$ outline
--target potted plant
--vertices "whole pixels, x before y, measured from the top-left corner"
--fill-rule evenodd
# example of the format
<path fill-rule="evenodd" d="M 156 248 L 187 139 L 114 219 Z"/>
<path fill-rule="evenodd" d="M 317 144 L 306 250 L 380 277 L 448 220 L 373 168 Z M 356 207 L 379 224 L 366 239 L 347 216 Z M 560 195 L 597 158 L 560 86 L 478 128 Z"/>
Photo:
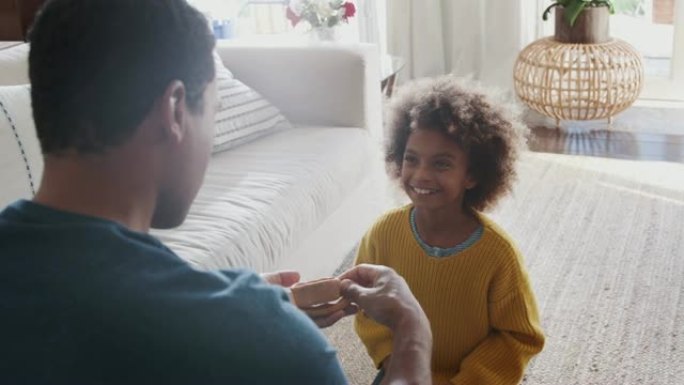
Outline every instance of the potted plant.
<path fill-rule="evenodd" d="M 564 43 L 591 44 L 603 43 L 609 40 L 609 15 L 614 13 L 614 5 L 612 0 L 556 0 L 544 11 L 542 16 L 543 20 L 547 20 L 551 10 L 555 8 L 555 32 L 554 36 L 555 40 Z"/>

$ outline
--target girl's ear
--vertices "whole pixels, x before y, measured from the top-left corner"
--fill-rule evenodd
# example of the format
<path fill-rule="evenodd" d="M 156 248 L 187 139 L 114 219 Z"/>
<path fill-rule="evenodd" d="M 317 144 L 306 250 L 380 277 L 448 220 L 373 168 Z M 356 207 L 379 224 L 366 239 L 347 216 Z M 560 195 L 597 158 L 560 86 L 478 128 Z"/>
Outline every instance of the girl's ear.
<path fill-rule="evenodd" d="M 477 186 L 477 181 L 472 177 L 470 173 L 466 174 L 465 187 L 468 191 L 469 190 Z"/>
<path fill-rule="evenodd" d="M 401 164 L 397 164 L 396 162 L 390 162 L 392 163 L 387 163 L 385 164 L 386 168 L 387 169 L 385 169 L 388 174 L 389 175 L 394 178 L 399 178 L 401 177 L 402 167 L 401 169 Z"/>

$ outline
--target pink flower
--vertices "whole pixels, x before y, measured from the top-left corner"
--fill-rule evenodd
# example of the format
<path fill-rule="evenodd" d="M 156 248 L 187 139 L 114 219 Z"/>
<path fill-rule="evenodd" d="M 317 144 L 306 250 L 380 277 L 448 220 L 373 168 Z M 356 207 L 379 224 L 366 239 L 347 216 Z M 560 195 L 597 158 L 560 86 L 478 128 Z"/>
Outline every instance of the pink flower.
<path fill-rule="evenodd" d="M 298 15 L 288 6 L 286 12 L 286 18 L 291 21 L 292 26 L 295 27 L 301 19 L 302 18 Z"/>
<path fill-rule="evenodd" d="M 356 8 L 354 4 L 350 2 L 346 2 L 341 5 L 344 9 L 344 13 L 342 17 L 342 19 L 346 21 L 349 18 L 354 16 L 356 12 Z"/>

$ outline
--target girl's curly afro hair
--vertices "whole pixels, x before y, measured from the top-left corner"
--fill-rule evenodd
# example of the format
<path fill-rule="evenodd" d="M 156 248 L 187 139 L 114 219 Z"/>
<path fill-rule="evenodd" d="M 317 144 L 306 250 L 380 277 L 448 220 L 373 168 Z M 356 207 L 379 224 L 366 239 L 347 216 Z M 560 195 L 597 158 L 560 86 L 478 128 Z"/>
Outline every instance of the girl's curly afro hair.
<path fill-rule="evenodd" d="M 517 108 L 512 104 L 496 98 L 470 81 L 448 75 L 435 78 L 417 80 L 402 86 L 389 102 L 386 111 L 386 127 L 389 134 L 385 159 L 394 178 L 400 175 L 405 150 L 410 133 L 418 129 L 431 129 L 440 131 L 455 141 L 468 156 L 470 174 L 477 182 L 477 186 L 465 192 L 464 207 L 481 211 L 488 209 L 494 206 L 500 197 L 510 191 L 516 176 L 515 165 L 520 152 L 525 146 L 525 140 L 528 130 L 527 126 L 520 120 Z"/>

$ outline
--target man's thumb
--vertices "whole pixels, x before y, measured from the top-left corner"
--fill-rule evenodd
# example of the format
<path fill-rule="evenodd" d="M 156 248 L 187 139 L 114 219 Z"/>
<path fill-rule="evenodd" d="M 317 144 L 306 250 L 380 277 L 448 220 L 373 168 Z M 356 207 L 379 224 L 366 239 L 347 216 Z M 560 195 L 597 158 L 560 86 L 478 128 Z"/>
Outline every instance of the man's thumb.
<path fill-rule="evenodd" d="M 340 288 L 342 296 L 346 298 L 355 303 L 357 303 L 360 298 L 364 295 L 367 289 L 348 279 L 344 279 L 341 283 L 341 287 Z"/>

